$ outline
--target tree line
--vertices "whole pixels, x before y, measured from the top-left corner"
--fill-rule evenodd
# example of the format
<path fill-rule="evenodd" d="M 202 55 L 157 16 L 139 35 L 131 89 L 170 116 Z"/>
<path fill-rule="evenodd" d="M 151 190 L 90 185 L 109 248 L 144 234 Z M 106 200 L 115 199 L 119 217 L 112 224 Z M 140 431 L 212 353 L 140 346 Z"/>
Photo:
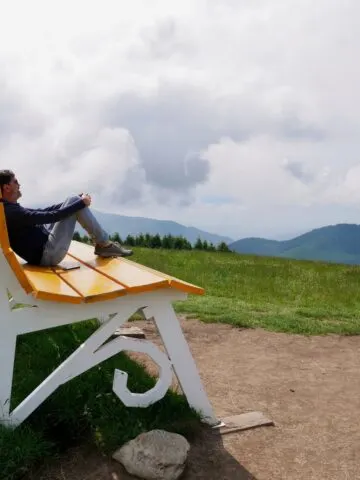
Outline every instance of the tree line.
<path fill-rule="evenodd" d="M 116 233 L 110 236 L 110 240 L 130 246 L 138 246 L 140 247 L 157 249 L 161 248 L 165 249 L 188 250 L 204 250 L 208 251 L 231 252 L 228 246 L 225 242 L 221 242 L 216 246 L 211 242 L 198 238 L 193 246 L 184 236 L 174 236 L 170 234 L 161 237 L 159 234 L 152 235 L 148 233 L 136 235 L 129 235 L 123 240 L 118 233 Z M 84 243 L 91 244 L 92 242 L 90 238 L 85 234 L 83 236 L 76 230 L 73 236 L 73 240 L 79 241 Z"/>

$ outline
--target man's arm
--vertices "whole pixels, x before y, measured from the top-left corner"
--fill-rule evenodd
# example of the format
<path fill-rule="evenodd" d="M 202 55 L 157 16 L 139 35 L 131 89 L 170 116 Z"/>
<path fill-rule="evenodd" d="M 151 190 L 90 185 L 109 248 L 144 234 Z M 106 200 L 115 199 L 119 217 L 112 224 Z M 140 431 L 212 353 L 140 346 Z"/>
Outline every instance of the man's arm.
<path fill-rule="evenodd" d="M 35 209 L 31 208 L 27 208 L 27 210 L 35 212 L 46 212 L 54 210 L 57 210 L 61 208 L 62 204 L 63 203 L 59 203 L 54 205 L 42 208 L 37 208 Z"/>
<path fill-rule="evenodd" d="M 46 224 L 55 223 L 75 213 L 86 206 L 85 202 L 80 198 L 70 205 L 53 210 L 48 210 L 44 211 L 42 210 L 28 209 L 23 207 L 18 204 L 7 204 L 5 210 L 7 222 L 11 225 L 17 226 L 21 225 L 26 226 L 41 225 Z"/>
<path fill-rule="evenodd" d="M 28 210 L 36 211 L 40 211 L 44 212 L 48 211 L 57 210 L 61 208 L 63 204 L 64 203 L 61 203 L 53 205 L 47 207 L 34 209 L 28 208 Z M 81 193 L 77 196 L 81 197 L 85 194 Z"/>
<path fill-rule="evenodd" d="M 59 204 L 52 205 L 44 208 L 38 209 L 36 210 L 44 212 L 49 211 L 57 210 L 61 208 L 62 204 L 63 203 L 59 203 Z"/>

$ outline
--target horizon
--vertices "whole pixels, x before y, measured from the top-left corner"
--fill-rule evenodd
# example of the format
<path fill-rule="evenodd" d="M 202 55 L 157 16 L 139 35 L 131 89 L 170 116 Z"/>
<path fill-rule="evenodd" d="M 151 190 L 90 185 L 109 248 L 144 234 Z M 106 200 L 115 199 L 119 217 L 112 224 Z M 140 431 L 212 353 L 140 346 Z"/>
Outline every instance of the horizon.
<path fill-rule="evenodd" d="M 263 236 L 249 235 L 245 237 L 233 238 L 223 234 L 216 231 L 210 231 L 204 230 L 195 225 L 189 224 L 183 224 L 170 219 L 170 218 L 165 219 L 161 219 L 154 217 L 131 216 L 113 213 L 107 211 L 101 210 L 96 210 L 103 214 L 114 215 L 120 215 L 127 218 L 136 218 L 154 221 L 168 222 L 175 223 L 187 228 L 193 228 L 198 230 L 202 230 L 207 233 L 214 235 L 217 235 L 230 238 L 233 243 L 240 240 L 247 239 L 255 238 L 267 240 L 282 241 L 291 240 L 295 238 L 306 234 L 315 230 L 318 230 L 329 227 L 348 226 L 353 226 L 360 227 L 360 223 L 353 223 L 341 222 L 332 224 L 320 225 L 305 231 L 300 231 L 296 233 L 290 234 L 287 236 L 283 236 L 272 238 Z"/>
<path fill-rule="evenodd" d="M 35 0 L 30 4 L 22 0 L 15 0 L 4 5 L 0 22 L 0 157 L 2 168 L 14 169 L 23 188 L 22 204 L 52 204 L 77 191 L 89 191 L 93 197 L 93 208 L 123 215 L 165 219 L 236 239 L 254 236 L 264 238 L 286 238 L 330 224 L 357 223 L 360 218 L 360 162 L 358 158 L 360 120 L 358 115 L 360 67 L 355 60 L 360 42 L 360 31 L 356 28 L 360 5 L 356 0 L 329 5 L 328 0 L 304 0 L 294 5 L 285 0 L 263 1 L 206 0 L 177 2 L 134 0 L 125 7 L 114 0 L 76 2 Z"/>

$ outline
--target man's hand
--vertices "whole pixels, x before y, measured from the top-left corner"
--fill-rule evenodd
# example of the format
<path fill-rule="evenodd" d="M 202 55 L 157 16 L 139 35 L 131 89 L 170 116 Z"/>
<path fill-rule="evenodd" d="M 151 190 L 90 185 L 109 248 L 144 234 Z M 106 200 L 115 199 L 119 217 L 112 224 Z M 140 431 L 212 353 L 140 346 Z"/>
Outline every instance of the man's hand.
<path fill-rule="evenodd" d="M 81 198 L 84 202 L 87 207 L 90 206 L 91 202 L 91 196 L 88 194 L 81 194 Z"/>

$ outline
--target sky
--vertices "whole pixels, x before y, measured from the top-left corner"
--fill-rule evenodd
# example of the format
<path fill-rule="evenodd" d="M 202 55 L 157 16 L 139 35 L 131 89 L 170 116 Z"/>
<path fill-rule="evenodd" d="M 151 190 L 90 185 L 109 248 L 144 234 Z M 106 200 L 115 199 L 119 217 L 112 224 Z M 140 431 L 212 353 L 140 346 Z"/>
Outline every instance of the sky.
<path fill-rule="evenodd" d="M 150 0 L 71 0 L 33 1 L 0 0 L 0 167 L 14 170 L 22 186 L 22 204 L 28 206 L 53 204 L 75 193 L 90 192 L 95 209 L 119 214 L 173 220 L 236 239 L 251 236 L 283 239 L 329 224 L 360 223 L 360 2 L 356 0 Z"/>

